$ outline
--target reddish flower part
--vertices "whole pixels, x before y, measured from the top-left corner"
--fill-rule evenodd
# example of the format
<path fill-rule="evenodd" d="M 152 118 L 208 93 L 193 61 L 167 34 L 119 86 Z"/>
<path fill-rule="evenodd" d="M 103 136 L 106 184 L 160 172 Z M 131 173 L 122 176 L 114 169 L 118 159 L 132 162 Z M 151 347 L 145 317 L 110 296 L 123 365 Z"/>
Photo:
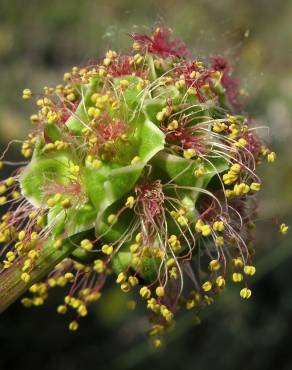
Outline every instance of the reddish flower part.
<path fill-rule="evenodd" d="M 114 77 L 119 77 L 129 75 L 134 75 L 142 77 L 146 73 L 140 68 L 135 68 L 134 64 L 130 62 L 130 57 L 128 56 L 117 56 L 119 57 L 115 58 L 109 66 L 108 69 L 109 74 Z"/>
<path fill-rule="evenodd" d="M 177 39 L 170 39 L 170 32 L 167 28 L 159 27 L 155 31 L 151 37 L 145 34 L 134 33 L 130 35 L 134 40 L 136 42 L 141 46 L 143 50 L 158 55 L 162 57 L 167 57 L 174 56 L 180 58 L 186 57 L 189 53 L 189 52 L 186 46 L 181 40 Z"/>
<path fill-rule="evenodd" d="M 225 88 L 227 96 L 231 104 L 235 107 L 239 107 L 238 98 L 239 94 L 238 87 L 238 81 L 234 79 L 231 77 L 232 69 L 231 65 L 228 62 L 223 56 L 218 55 L 212 57 L 212 70 L 222 72 L 222 76 L 221 83 L 224 88 Z"/>

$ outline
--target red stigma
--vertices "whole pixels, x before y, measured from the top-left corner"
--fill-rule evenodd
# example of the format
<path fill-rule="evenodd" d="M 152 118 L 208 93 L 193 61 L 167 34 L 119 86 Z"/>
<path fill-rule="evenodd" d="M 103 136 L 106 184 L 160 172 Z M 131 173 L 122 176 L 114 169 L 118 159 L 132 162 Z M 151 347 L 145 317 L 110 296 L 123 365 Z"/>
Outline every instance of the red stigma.
<path fill-rule="evenodd" d="M 203 144 L 202 137 L 194 135 L 193 128 L 181 125 L 174 131 L 169 132 L 165 130 L 164 131 L 166 135 L 166 140 L 174 144 L 177 144 L 183 148 L 181 149 L 194 149 L 198 154 L 202 154 L 206 153 L 207 149 L 205 144 L 204 142 Z"/>
<path fill-rule="evenodd" d="M 125 134 L 127 131 L 127 127 L 126 123 L 121 120 L 113 120 L 109 115 L 105 113 L 98 120 L 98 124 L 96 129 L 97 135 L 101 141 L 101 142 L 114 141 L 121 137 L 121 135 Z"/>
<path fill-rule="evenodd" d="M 130 63 L 130 61 L 129 56 L 117 56 L 119 57 L 115 58 L 109 66 L 108 69 L 109 74 L 114 77 L 118 77 L 128 75 L 134 75 L 142 77 L 144 77 L 144 71 L 140 68 L 136 68 L 135 69 L 134 64 Z"/>
<path fill-rule="evenodd" d="M 134 33 L 130 35 L 134 40 L 136 42 L 141 45 L 142 49 L 151 53 L 164 57 L 174 56 L 180 58 L 187 56 L 189 52 L 185 44 L 181 40 L 177 39 L 171 39 L 169 30 L 163 27 L 158 27 L 154 32 L 152 36 L 149 36 L 145 34 Z"/>

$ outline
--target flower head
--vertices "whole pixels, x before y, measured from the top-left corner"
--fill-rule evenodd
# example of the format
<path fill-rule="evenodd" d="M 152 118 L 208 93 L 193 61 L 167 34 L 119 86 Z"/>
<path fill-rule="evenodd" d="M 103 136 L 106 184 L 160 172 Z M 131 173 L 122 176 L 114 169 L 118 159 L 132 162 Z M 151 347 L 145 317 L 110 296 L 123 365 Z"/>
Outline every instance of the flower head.
<path fill-rule="evenodd" d="M 36 98 L 37 112 L 30 117 L 34 128 L 22 145 L 21 151 L 26 160 L 10 177 L 0 182 L 0 204 L 7 208 L 0 225 L 0 236 L 2 260 L 0 278 L 0 306 L 2 310 L 28 289 L 30 296 L 21 300 L 26 307 L 43 305 L 51 289 L 57 286 L 68 286 L 68 293 L 57 309 L 58 313 L 64 314 L 71 309 L 77 316 L 69 325 L 69 330 L 78 330 L 78 318 L 87 315 L 89 305 L 100 298 L 102 289 L 109 275 L 114 274 L 122 292 L 138 290 L 152 316 L 150 334 L 156 347 L 160 346 L 162 333 L 173 324 L 175 315 L 180 308 L 197 310 L 212 303 L 217 294 L 231 283 L 241 285 L 240 296 L 245 299 L 252 295 L 247 283 L 256 270 L 252 263 L 253 229 L 257 206 L 255 196 L 262 186 L 256 170 L 262 158 L 268 155 L 268 161 L 273 162 L 275 155 L 267 149 L 256 135 L 250 119 L 235 111 L 232 105 L 237 97 L 236 84 L 230 77 L 231 68 L 222 57 L 215 57 L 210 65 L 189 56 L 184 44 L 177 40 L 171 40 L 169 31 L 158 27 L 152 36 L 133 34 L 134 52 L 123 56 L 110 49 L 101 62 L 96 62 L 82 68 L 74 67 L 64 75 L 65 83 L 44 89 L 41 94 L 34 94 L 28 89 L 24 90 L 23 99 Z M 1 156 L 1 167 L 10 164 Z M 288 228 L 284 223 L 280 229 L 284 235 Z"/>

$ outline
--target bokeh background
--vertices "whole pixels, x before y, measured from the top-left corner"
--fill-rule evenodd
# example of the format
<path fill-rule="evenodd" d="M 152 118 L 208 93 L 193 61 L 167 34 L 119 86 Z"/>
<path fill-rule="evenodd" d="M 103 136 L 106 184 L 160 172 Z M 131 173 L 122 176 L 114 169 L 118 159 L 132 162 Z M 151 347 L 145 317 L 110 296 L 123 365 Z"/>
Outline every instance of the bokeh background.
<path fill-rule="evenodd" d="M 169 335 L 166 347 L 154 353 L 143 334 L 147 323 L 142 309 L 130 314 L 125 308 L 125 297 L 110 283 L 102 300 L 92 308 L 89 317 L 82 321 L 80 330 L 76 333 L 68 332 L 66 318 L 56 314 L 55 310 L 63 295 L 63 291 L 56 291 L 43 308 L 26 310 L 16 303 L 0 317 L 0 370 L 26 369 L 59 370 L 128 370 L 133 369 L 146 370 L 181 369 L 204 370 L 214 369 L 221 370 L 285 370 L 292 369 L 292 273 L 292 252 L 291 233 L 285 238 L 278 233 L 278 224 L 283 221 L 292 226 L 292 29 L 292 0 L 152 0 L 142 1 L 124 0 L 120 1 L 100 0 L 0 0 L 0 140 L 1 148 L 11 140 L 24 138 L 29 128 L 29 116 L 34 108 L 21 100 L 21 90 L 27 86 L 38 92 L 45 85 L 52 85 L 61 80 L 64 72 L 73 65 L 85 63 L 89 58 L 100 56 L 109 47 L 124 51 L 130 44 L 127 33 L 135 30 L 148 31 L 157 21 L 170 26 L 178 36 L 190 45 L 194 54 L 203 58 L 220 53 L 229 58 L 234 65 L 234 73 L 249 94 L 244 107 L 258 122 L 260 126 L 268 126 L 270 130 L 262 129 L 262 134 L 279 155 L 275 164 L 262 166 L 261 173 L 265 186 L 260 201 L 258 237 L 256 261 L 258 272 L 254 280 L 252 300 L 245 302 L 241 301 L 237 289 L 228 289 L 215 304 L 201 315 L 201 325 L 191 314 L 182 314 L 173 333 Z M 16 147 L 8 153 L 11 159 L 20 158 Z"/>

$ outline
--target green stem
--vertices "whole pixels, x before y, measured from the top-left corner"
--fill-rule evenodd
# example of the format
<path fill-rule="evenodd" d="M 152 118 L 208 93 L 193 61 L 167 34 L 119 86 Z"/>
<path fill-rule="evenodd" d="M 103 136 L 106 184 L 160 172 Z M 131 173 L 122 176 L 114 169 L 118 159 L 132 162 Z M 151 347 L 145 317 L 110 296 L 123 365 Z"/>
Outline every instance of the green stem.
<path fill-rule="evenodd" d="M 71 240 L 67 239 L 60 250 L 55 249 L 52 244 L 52 242 L 46 244 L 43 249 L 39 258 L 36 262 L 33 269 L 30 273 L 30 280 L 27 284 L 21 279 L 22 269 L 22 264 L 18 263 L 1 273 L 0 298 L 0 314 L 24 293 L 28 290 L 30 286 L 39 281 L 49 273 L 56 265 L 73 252 L 76 246 Z"/>

